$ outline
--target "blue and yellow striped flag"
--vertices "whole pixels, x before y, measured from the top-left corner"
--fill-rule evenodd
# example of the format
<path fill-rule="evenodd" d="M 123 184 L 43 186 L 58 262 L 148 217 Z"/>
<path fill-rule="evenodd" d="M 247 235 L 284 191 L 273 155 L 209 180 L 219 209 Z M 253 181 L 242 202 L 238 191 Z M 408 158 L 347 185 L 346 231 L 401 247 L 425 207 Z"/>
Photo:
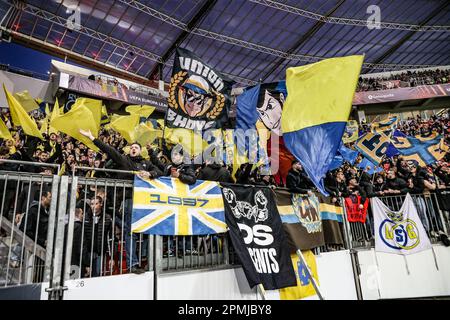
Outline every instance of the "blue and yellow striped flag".
<path fill-rule="evenodd" d="M 363 60 L 363 56 L 350 56 L 346 57 L 328 59 L 312 64 L 298 67 L 288 68 L 286 74 L 286 83 L 288 95 L 282 111 L 281 125 L 285 144 L 288 149 L 302 164 L 309 177 L 322 194 L 327 195 L 323 183 L 323 179 L 339 147 L 352 106 L 352 102 Z"/>
<path fill-rule="evenodd" d="M 227 226 L 225 222 L 224 209 L 224 205 L 221 190 L 217 182 L 197 180 L 196 184 L 190 185 L 182 183 L 179 179 L 163 177 L 157 179 L 149 180 L 135 176 L 134 185 L 133 203 L 132 224 L 132 232 L 137 233 L 141 233 L 163 235 L 201 235 L 222 233 L 227 231 Z"/>
<path fill-rule="evenodd" d="M 444 157 L 450 148 L 444 143 L 444 138 L 440 135 L 434 134 L 428 137 L 424 137 L 418 136 L 414 137 L 408 136 L 395 136 L 392 138 L 392 142 L 395 147 L 400 153 L 405 160 L 415 160 L 421 166 L 425 166 L 436 162 Z"/>

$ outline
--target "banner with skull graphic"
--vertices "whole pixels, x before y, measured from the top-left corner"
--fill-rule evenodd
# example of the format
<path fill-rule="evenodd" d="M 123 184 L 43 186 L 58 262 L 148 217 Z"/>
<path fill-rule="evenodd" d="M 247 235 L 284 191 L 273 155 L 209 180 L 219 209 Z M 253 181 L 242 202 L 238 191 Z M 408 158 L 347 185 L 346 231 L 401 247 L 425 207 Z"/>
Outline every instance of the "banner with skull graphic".
<path fill-rule="evenodd" d="M 286 244 L 286 238 L 273 194 L 270 188 L 247 187 L 224 184 L 222 191 L 225 208 L 225 217 L 233 246 L 238 255 L 251 288 L 261 283 L 266 290 L 279 289 L 296 285 L 296 279 L 290 258 L 289 248 Z"/>
<path fill-rule="evenodd" d="M 209 66 L 201 61 L 195 54 L 179 47 L 176 51 L 172 76 L 169 89 L 168 107 L 165 122 L 167 127 L 176 128 L 184 128 L 199 131 L 215 128 L 220 128 L 228 119 L 228 112 L 230 104 L 230 95 L 233 82 L 229 80 Z"/>

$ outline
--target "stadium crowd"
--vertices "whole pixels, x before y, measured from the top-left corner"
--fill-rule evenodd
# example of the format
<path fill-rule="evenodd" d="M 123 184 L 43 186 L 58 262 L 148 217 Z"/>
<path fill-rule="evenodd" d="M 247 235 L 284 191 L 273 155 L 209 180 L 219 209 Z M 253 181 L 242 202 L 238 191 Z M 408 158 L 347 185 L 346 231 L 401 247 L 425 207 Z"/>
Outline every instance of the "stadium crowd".
<path fill-rule="evenodd" d="M 64 134 L 51 133 L 44 142 L 34 137 L 24 135 L 20 128 L 11 128 L 14 140 L 2 141 L 0 148 L 0 170 L 32 172 L 44 175 L 72 175 L 74 167 L 89 167 L 89 170 L 76 170 L 75 175 L 96 178 L 132 179 L 132 174 L 98 171 L 98 168 L 138 171 L 140 176 L 151 178 L 169 176 L 180 179 L 183 183 L 194 184 L 196 179 L 287 188 L 292 192 L 306 194 L 317 191 L 298 161 L 294 161 L 284 184 L 277 184 L 273 176 L 261 174 L 260 170 L 251 164 L 243 164 L 233 176 L 233 167 L 214 163 L 205 163 L 201 165 L 192 165 L 183 163 L 183 152 L 168 153 L 169 147 L 163 140 L 153 145 L 142 146 L 136 143 L 130 145 L 116 132 L 103 126 L 97 139 L 91 132 L 80 130 L 81 134 L 90 139 L 101 152 L 96 152 L 80 142 Z M 114 249 L 107 245 L 111 236 L 116 238 L 115 258 L 123 255 L 126 269 L 137 273 L 141 270 L 136 251 L 130 256 L 118 246 L 123 238 L 125 248 L 132 243 L 135 249 L 137 239 L 135 235 L 131 236 L 131 196 L 130 192 L 120 199 L 116 199 L 102 187 L 80 188 L 77 193 L 72 263 L 82 267 L 83 275 L 101 275 L 106 265 L 102 258 Z M 384 159 L 380 165 L 382 172 L 370 174 L 365 170 L 356 166 L 362 159 L 361 155 L 353 165 L 345 161 L 341 167 L 327 173 L 324 185 L 336 203 L 342 197 L 361 197 L 362 203 L 367 198 L 377 196 L 400 195 L 408 193 L 419 194 L 438 191 L 450 187 L 450 153 L 440 161 L 427 167 L 421 167 L 398 156 Z M 13 221 L 42 247 L 46 245 L 48 211 L 52 197 L 50 186 L 37 183 L 24 184 L 16 196 L 17 184 L 0 184 L 5 204 L 1 215 Z M 435 132 L 444 135 L 446 144 L 450 146 L 450 116 L 446 113 L 426 120 L 419 117 L 400 122 L 397 128 L 406 134 L 427 136 Z M 44 164 L 55 163 L 61 166 L 59 173 L 51 167 L 6 162 L 1 159 L 35 162 Z M 166 256 L 171 256 L 178 240 L 164 243 Z M 200 242 L 183 243 L 187 251 L 197 253 Z M 8 127 L 12 124 L 8 109 L 4 109 L 0 115 Z M 364 124 L 359 127 L 361 133 L 370 131 L 370 124 Z M 354 148 L 354 144 L 346 144 L 350 148 Z M 28 217 L 24 219 L 24 212 L 28 212 Z M 121 208 L 116 213 L 113 208 Z"/>
<path fill-rule="evenodd" d="M 358 92 L 365 91 L 373 91 L 391 89 L 401 87 L 415 87 L 421 85 L 433 85 L 450 83 L 450 70 L 446 69 L 441 70 L 437 68 L 436 70 L 414 71 L 409 71 L 384 77 L 376 78 L 359 78 L 357 89 Z"/>

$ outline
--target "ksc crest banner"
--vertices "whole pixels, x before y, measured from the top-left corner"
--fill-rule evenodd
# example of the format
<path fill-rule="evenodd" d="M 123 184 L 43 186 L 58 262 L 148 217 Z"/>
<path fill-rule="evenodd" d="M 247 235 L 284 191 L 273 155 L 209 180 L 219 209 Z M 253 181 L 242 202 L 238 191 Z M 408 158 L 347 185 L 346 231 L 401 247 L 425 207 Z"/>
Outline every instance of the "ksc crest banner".
<path fill-rule="evenodd" d="M 166 117 L 166 126 L 174 128 L 184 128 L 198 131 L 221 127 L 228 118 L 228 112 L 230 104 L 230 97 L 232 81 L 227 80 L 218 72 L 201 61 L 196 55 L 189 51 L 184 49 L 178 48 L 176 52 L 172 76 L 169 88 L 168 107 Z"/>
<path fill-rule="evenodd" d="M 273 290 L 297 285 L 296 278 L 292 265 L 290 255 L 281 221 L 272 191 L 268 188 L 250 188 L 226 184 L 222 190 L 225 207 L 225 217 L 229 230 L 231 240 L 241 262 L 248 281 L 251 288 L 261 283 L 266 290 Z"/>
<path fill-rule="evenodd" d="M 375 226 L 375 250 L 378 251 L 399 254 L 410 254 L 419 252 L 431 248 L 431 244 L 429 239 L 420 220 L 412 198 L 408 192 L 400 211 L 392 211 L 377 197 L 371 199 Z"/>

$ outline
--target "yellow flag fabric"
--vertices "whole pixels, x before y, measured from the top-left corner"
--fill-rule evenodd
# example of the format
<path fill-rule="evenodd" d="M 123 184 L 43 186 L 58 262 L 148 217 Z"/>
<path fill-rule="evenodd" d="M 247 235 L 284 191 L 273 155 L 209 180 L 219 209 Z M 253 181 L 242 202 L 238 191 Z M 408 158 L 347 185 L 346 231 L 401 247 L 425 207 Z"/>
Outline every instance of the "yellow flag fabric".
<path fill-rule="evenodd" d="M 12 136 L 6 125 L 2 119 L 0 117 L 0 138 L 4 139 L 5 140 L 13 140 Z"/>
<path fill-rule="evenodd" d="M 61 115 L 52 120 L 50 125 L 57 130 L 66 134 L 82 142 L 90 148 L 96 151 L 100 150 L 95 146 L 91 140 L 84 136 L 80 134 L 79 129 L 90 130 L 94 137 L 98 137 L 98 129 L 92 110 L 88 106 L 84 105 L 79 105 L 63 115 Z"/>
<path fill-rule="evenodd" d="M 294 269 L 296 275 L 297 283 L 297 287 L 290 287 L 284 288 L 279 290 L 281 300 L 296 300 L 305 298 L 311 296 L 316 295 L 316 292 L 314 288 L 311 280 L 307 275 L 304 266 L 300 266 L 299 259 L 297 254 L 292 254 L 291 259 Z M 312 273 L 313 278 L 314 278 L 319 286 L 319 282 L 317 268 L 315 257 L 311 250 L 306 251 L 302 251 L 302 253 L 308 266 Z"/>
<path fill-rule="evenodd" d="M 155 108 L 156 107 L 145 105 L 131 105 L 126 107 L 126 111 L 130 113 L 131 114 L 138 114 L 141 116 L 139 117 L 147 118 L 154 112 Z"/>
<path fill-rule="evenodd" d="M 135 141 L 139 143 L 141 146 L 145 146 L 148 144 L 152 144 L 155 140 L 155 139 L 163 137 L 162 136 L 162 130 L 154 129 L 152 125 L 148 123 L 140 123 L 136 128 L 134 133 L 135 137 Z"/>
<path fill-rule="evenodd" d="M 125 139 L 128 143 L 132 143 L 135 142 L 135 130 L 139 123 L 139 115 L 137 114 L 131 114 L 133 115 L 121 116 L 113 117 L 112 121 L 111 119 L 110 127 L 114 130 L 120 133 Z"/>
<path fill-rule="evenodd" d="M 61 115 L 60 111 L 58 99 L 56 99 L 52 112 L 50 118 L 50 123 L 55 119 Z M 49 128 L 49 134 L 53 133 L 57 133 L 58 130 L 57 130 L 51 126 Z"/>
<path fill-rule="evenodd" d="M 237 149 L 236 145 L 234 142 L 234 129 L 228 129 L 224 131 L 224 138 L 223 136 L 225 146 L 226 158 L 226 164 L 232 164 L 232 177 L 236 180 L 235 176 L 237 171 L 242 164 L 250 162 L 248 158 L 245 154 L 240 154 Z"/>
<path fill-rule="evenodd" d="M 281 124 L 283 133 L 297 131 L 309 127 L 332 122 L 346 122 L 350 113 L 354 94 L 363 60 L 363 56 L 350 56 L 347 57 L 327 59 L 313 64 L 303 66 L 288 68 L 286 74 L 286 82 L 288 95 L 283 107 Z"/>
<path fill-rule="evenodd" d="M 201 135 L 196 133 L 192 130 L 181 128 L 170 128 L 166 127 L 164 130 L 164 138 L 170 143 L 175 145 L 180 144 L 183 148 L 183 150 L 188 152 L 190 156 L 195 156 L 201 153 L 208 145 L 206 141 L 204 141 Z"/>
<path fill-rule="evenodd" d="M 28 114 L 13 95 L 9 92 L 4 84 L 3 85 L 5 94 L 10 110 L 12 120 L 15 126 L 21 126 L 24 132 L 28 135 L 37 137 L 43 140 L 44 139 L 41 133 L 38 128 L 36 123 Z"/>
<path fill-rule="evenodd" d="M 31 96 L 27 90 L 23 90 L 25 91 L 18 92 L 14 94 L 14 96 L 18 102 L 22 105 L 26 112 L 30 112 L 31 111 L 39 108 L 39 106 L 35 99 L 31 97 Z"/>
<path fill-rule="evenodd" d="M 49 125 L 50 117 L 50 113 L 48 104 L 46 104 L 45 110 L 45 114 L 46 114 L 44 119 L 42 120 L 41 125 L 40 131 L 42 134 L 47 133 Z"/>
<path fill-rule="evenodd" d="M 77 98 L 71 109 L 75 109 L 81 106 L 84 106 L 91 110 L 93 119 L 94 119 L 96 127 L 96 132 L 100 131 L 100 126 L 102 114 L 102 101 L 100 100 L 88 98 Z"/>

